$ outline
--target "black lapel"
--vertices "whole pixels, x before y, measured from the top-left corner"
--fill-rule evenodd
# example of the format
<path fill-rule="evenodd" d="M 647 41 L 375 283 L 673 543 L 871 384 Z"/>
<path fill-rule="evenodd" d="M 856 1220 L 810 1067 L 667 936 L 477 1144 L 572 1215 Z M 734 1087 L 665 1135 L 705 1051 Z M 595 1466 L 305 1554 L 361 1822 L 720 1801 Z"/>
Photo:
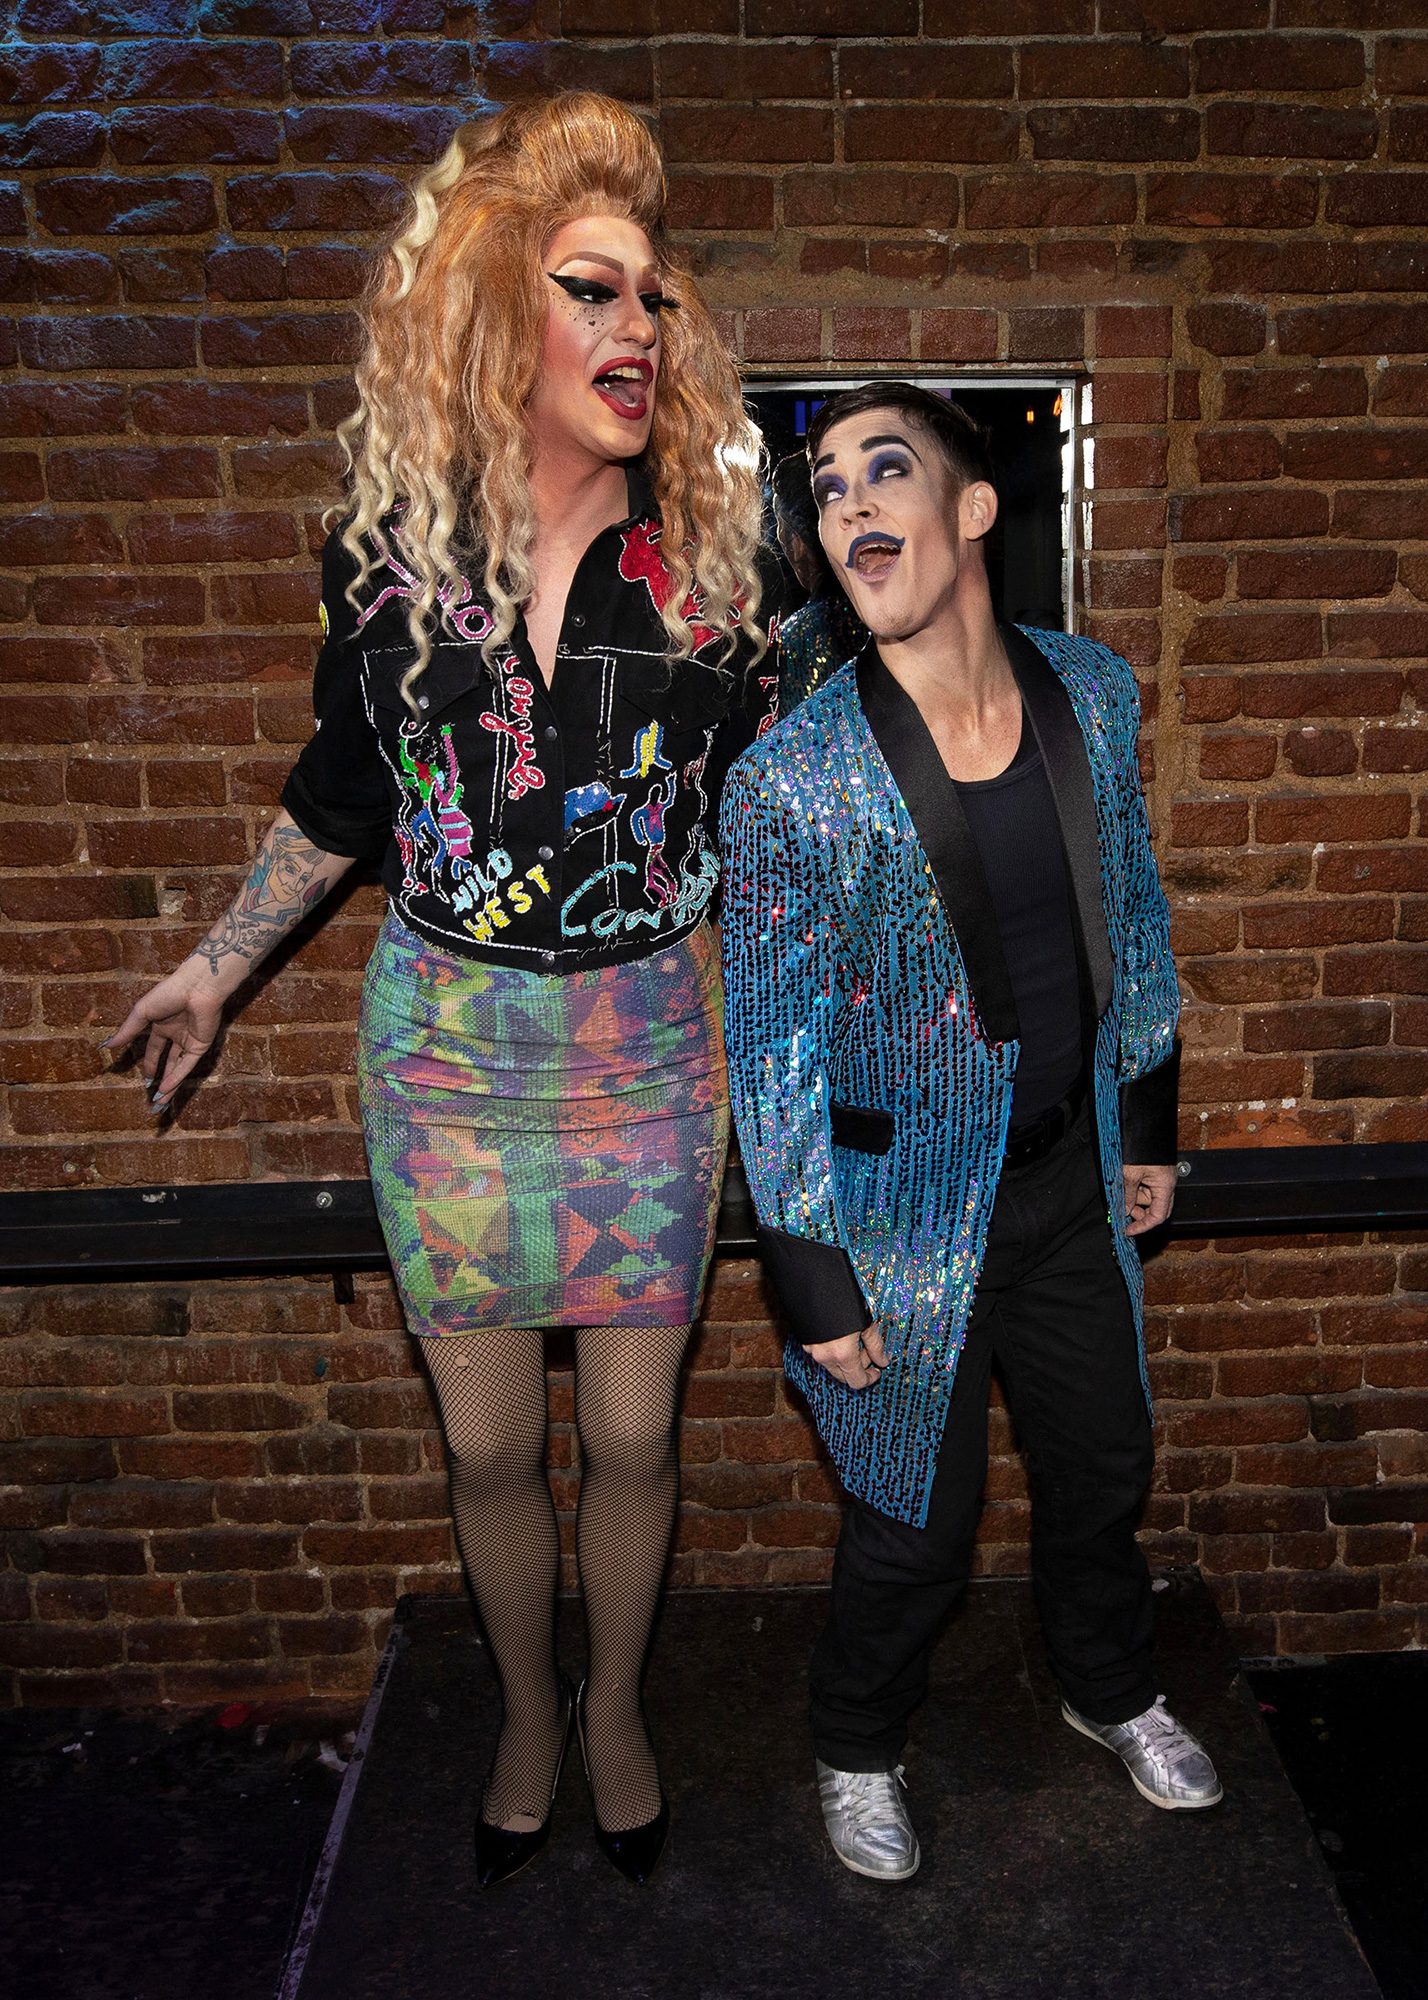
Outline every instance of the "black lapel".
<path fill-rule="evenodd" d="M 932 870 L 966 970 L 981 1027 L 989 1040 L 999 1042 L 1020 1037 L 1017 1010 L 998 925 L 977 848 L 955 788 L 917 706 L 880 659 L 875 642 L 869 641 L 858 658 L 856 672 L 860 703 L 870 729 L 907 807 Z"/>
<path fill-rule="evenodd" d="M 1113 961 L 1107 932 L 1094 787 L 1086 744 L 1070 696 L 1044 653 L 1019 628 L 1001 624 L 999 630 L 1039 746 L 1059 818 L 1093 992 L 1095 1016 L 1098 1020 L 1109 1004 L 1113 989 Z"/>

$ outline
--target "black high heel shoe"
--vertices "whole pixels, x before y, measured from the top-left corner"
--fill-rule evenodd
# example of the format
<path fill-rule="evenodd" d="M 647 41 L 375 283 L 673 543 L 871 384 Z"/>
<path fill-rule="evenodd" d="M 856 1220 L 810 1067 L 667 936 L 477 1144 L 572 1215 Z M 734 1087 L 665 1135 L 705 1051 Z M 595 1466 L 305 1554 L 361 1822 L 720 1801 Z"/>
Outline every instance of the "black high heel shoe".
<path fill-rule="evenodd" d="M 637 1885 L 645 1883 L 654 1872 L 664 1848 L 670 1824 L 669 1806 L 661 1788 L 659 1810 L 654 1818 L 635 1828 L 612 1833 L 602 1827 L 593 1805 L 594 1789 L 591 1783 L 593 1825 L 597 1844 L 616 1869 Z M 585 1774 L 590 1785 L 590 1770 L 584 1730 L 584 1700 L 587 1683 L 583 1681 L 575 1697 L 576 1727 Z"/>
<path fill-rule="evenodd" d="M 484 1890 L 507 1879 L 530 1863 L 546 1844 L 549 1837 L 553 1808 L 563 1766 L 576 1726 L 577 1694 L 566 1676 L 560 1675 L 560 1682 L 566 1697 L 566 1715 L 560 1751 L 551 1788 L 550 1808 L 542 1825 L 531 1831 L 505 1829 L 486 1822 L 479 1811 L 474 1834 L 478 1882 Z"/>

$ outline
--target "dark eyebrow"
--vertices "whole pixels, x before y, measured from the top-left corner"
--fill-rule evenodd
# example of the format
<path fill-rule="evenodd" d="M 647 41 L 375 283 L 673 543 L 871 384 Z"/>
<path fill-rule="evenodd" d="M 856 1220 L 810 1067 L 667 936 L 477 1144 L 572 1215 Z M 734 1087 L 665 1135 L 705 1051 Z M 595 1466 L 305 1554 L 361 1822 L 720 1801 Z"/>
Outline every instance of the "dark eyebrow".
<path fill-rule="evenodd" d="M 920 456 L 906 438 L 898 434 L 880 434 L 860 441 L 859 451 L 866 452 L 880 445 L 897 445 L 906 449 L 921 462 Z"/>
<path fill-rule="evenodd" d="M 860 441 L 859 452 L 867 452 L 881 445 L 897 445 L 906 449 L 921 463 L 921 457 L 906 438 L 899 434 L 879 434 Z M 835 454 L 830 451 L 818 457 L 811 470 L 815 473 L 833 460 Z"/>
<path fill-rule="evenodd" d="M 619 259 L 610 257 L 597 252 L 577 251 L 568 255 L 557 268 L 563 270 L 570 262 L 583 261 L 603 266 L 623 279 L 627 268 Z M 652 263 L 638 273 L 637 283 L 657 283 L 659 279 L 659 267 L 657 263 Z"/>

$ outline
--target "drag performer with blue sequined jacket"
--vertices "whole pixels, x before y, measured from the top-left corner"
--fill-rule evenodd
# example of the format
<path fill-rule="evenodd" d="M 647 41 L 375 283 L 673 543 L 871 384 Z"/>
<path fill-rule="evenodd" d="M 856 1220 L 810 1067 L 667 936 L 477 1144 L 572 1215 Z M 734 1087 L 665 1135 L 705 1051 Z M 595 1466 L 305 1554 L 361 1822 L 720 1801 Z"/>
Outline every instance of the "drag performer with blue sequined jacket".
<path fill-rule="evenodd" d="M 786 1360 L 852 1499 L 835 1560 L 832 1612 L 811 1670 L 813 1733 L 825 1819 L 840 1860 L 882 1880 L 912 1875 L 920 1857 L 898 1783 L 908 1717 L 924 1695 L 934 1630 L 966 1584 L 986 1467 L 988 1388 L 996 1360 L 1028 1464 L 1036 1597 L 1067 1722 L 1121 1755 L 1143 1796 L 1170 1809 L 1211 1805 L 1222 1795 L 1208 1756 L 1155 1695 L 1150 1580 L 1134 1534 L 1152 1466 L 1138 1259 L 1129 1239 L 1168 1216 L 1174 1188 L 1178 988 L 1137 769 L 1138 692 L 1127 664 L 1093 641 L 996 623 L 981 545 L 997 514 L 984 437 L 956 406 L 913 385 L 882 382 L 831 399 L 807 438 L 823 546 L 872 640 L 735 765 L 723 805 L 726 1031 L 732 1098 L 765 1261 L 790 1323 Z"/>

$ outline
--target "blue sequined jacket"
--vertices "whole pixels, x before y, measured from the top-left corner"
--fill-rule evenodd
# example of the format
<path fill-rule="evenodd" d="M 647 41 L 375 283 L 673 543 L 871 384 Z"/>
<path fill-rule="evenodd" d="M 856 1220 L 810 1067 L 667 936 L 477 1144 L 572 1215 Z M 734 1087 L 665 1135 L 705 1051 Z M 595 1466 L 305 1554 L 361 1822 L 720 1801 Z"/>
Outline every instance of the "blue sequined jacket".
<path fill-rule="evenodd" d="M 948 1401 L 994 1204 L 1018 1054 L 1016 1012 L 994 915 L 970 830 L 920 713 L 870 646 L 734 764 L 721 811 L 727 1040 L 732 1101 L 766 1261 L 792 1325 L 785 1359 L 850 1492 L 897 1519 L 923 1525 Z M 1174 1158 L 1174 1036 L 1179 1004 L 1166 905 L 1153 858 L 1137 768 L 1138 695 L 1129 667 L 1100 644 L 1058 632 L 1002 630 L 1047 770 L 1064 839 L 1094 1039 L 1094 1104 L 1105 1187 L 1120 1191 L 1123 1118 L 1131 1158 L 1143 1163 Z M 891 1359 L 876 1389 L 852 1392 L 809 1359 L 800 1343 L 832 1338 L 877 1318 Z M 1141 1269 L 1116 1198 L 1108 1203 L 1115 1248 L 1140 1326 Z"/>

